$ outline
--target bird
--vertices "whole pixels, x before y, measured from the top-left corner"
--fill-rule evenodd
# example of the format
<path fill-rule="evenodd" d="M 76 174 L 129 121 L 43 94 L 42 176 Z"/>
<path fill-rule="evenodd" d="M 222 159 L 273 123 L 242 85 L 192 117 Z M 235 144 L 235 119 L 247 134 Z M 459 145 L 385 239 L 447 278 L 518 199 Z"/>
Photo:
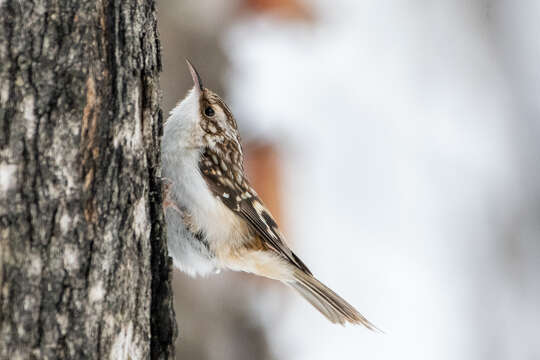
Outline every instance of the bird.
<path fill-rule="evenodd" d="M 236 121 L 229 107 L 216 93 L 204 86 L 200 75 L 190 61 L 185 59 L 194 84 L 185 97 L 174 107 L 164 125 L 161 147 L 162 175 L 165 184 L 163 206 L 166 220 L 168 250 L 175 266 L 190 275 L 207 275 L 224 269 L 250 273 L 282 282 L 295 290 L 331 322 L 338 324 L 361 324 L 371 330 L 379 330 L 345 300 L 317 279 L 299 257 L 291 250 L 273 217 L 249 182 L 244 171 L 241 141 Z"/>

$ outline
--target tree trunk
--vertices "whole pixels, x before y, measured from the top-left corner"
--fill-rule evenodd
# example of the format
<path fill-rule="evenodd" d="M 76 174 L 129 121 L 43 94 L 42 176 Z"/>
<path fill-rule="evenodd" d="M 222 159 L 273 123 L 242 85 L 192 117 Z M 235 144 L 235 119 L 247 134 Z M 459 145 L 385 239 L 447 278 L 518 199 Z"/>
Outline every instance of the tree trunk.
<path fill-rule="evenodd" d="M 153 0 L 0 0 L 0 359 L 54 358 L 129 359 L 160 359 L 173 357 L 173 344 L 176 333 L 170 284 L 170 265 L 167 255 L 161 203 L 160 161 L 159 152 L 162 127 L 158 77 L 161 66 L 154 4 Z"/>

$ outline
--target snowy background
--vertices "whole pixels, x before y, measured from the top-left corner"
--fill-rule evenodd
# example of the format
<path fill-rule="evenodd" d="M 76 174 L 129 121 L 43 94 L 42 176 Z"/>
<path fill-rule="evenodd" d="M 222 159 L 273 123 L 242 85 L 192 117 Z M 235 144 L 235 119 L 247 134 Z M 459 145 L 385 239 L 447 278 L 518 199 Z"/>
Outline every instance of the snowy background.
<path fill-rule="evenodd" d="M 540 359 L 540 65 L 540 2 L 534 1 L 312 1 L 299 3 L 281 0 L 279 7 L 260 6 L 273 1 L 163 1 L 159 11 L 164 58 L 164 110 L 168 111 L 190 86 L 182 57 L 192 57 L 208 87 L 220 90 L 233 110 L 245 139 L 275 144 L 281 167 L 281 218 L 292 246 L 318 277 L 359 309 L 368 319 L 386 332 L 383 336 L 360 327 L 333 326 L 291 290 L 268 282 L 254 283 L 247 275 L 224 274 L 211 279 L 191 279 L 176 273 L 176 286 L 189 289 L 176 296 L 181 333 L 177 347 L 202 347 L 190 354 L 197 359 L 241 358 L 236 348 L 250 345 L 238 338 L 233 326 L 223 329 L 224 322 L 211 314 L 230 310 L 241 313 L 265 344 L 253 352 L 241 352 L 246 359 L 263 358 L 290 359 Z M 219 334 L 199 345 L 188 320 L 192 304 L 181 297 L 199 293 L 210 310 L 200 311 L 191 321 L 211 323 L 199 336 L 207 337 L 218 326 Z M 227 306 L 227 301 L 237 304 L 240 298 L 244 306 Z M 237 283 L 239 291 L 232 295 L 230 289 Z M 204 349 L 218 346 L 222 351 Z"/>

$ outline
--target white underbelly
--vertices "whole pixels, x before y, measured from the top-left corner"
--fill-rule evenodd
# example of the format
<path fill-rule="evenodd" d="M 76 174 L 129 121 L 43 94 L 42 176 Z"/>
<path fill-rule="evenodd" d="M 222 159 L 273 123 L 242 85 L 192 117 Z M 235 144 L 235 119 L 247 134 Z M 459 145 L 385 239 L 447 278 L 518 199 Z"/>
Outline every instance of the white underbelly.
<path fill-rule="evenodd" d="M 175 209 L 167 209 L 166 214 L 168 241 L 168 247 L 176 266 L 189 273 L 201 273 L 212 271 L 217 267 L 227 267 L 223 260 L 229 257 L 230 252 L 242 246 L 248 233 L 246 224 L 231 210 L 212 194 L 198 168 L 198 154 L 189 154 L 170 156 L 162 154 L 163 169 L 162 173 L 164 178 L 171 183 L 169 194 L 169 198 L 178 208 L 186 211 L 189 215 L 190 227 L 188 231 L 181 217 Z M 206 245 L 195 238 L 192 232 L 202 232 Z M 210 260 L 208 254 L 212 255 Z"/>

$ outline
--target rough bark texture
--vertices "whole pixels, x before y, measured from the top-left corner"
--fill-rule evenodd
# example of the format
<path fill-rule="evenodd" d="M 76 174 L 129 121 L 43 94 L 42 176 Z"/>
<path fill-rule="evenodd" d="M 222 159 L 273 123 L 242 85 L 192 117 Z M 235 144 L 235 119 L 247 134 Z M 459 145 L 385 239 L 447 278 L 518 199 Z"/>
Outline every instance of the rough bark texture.
<path fill-rule="evenodd" d="M 170 289 L 170 265 L 167 257 L 161 205 L 159 146 L 162 118 L 158 103 L 159 97 L 158 75 L 161 66 L 153 0 L 0 0 L 0 359 L 50 358 L 137 359 L 173 357 L 173 345 L 176 332 Z"/>

